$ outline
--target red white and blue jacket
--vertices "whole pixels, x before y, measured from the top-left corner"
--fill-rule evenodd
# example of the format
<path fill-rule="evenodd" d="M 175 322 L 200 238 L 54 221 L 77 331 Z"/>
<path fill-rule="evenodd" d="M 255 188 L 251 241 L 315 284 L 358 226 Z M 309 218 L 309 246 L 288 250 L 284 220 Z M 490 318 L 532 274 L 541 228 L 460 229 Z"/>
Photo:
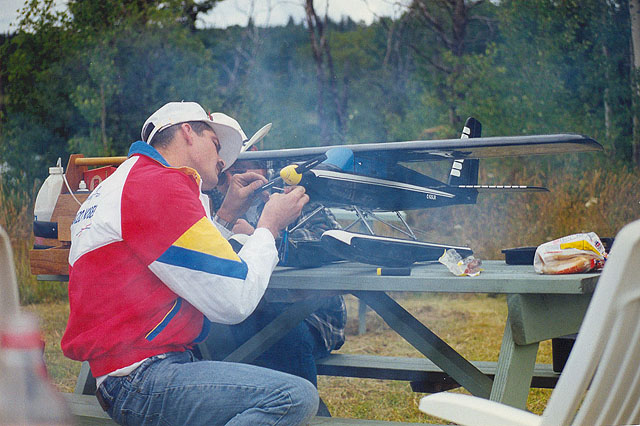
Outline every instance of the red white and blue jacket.
<path fill-rule="evenodd" d="M 201 193 L 199 176 L 195 170 L 188 168 L 172 168 L 154 148 L 143 142 L 136 142 L 131 147 L 128 159 L 107 179 L 98 186 L 81 206 L 71 227 L 72 241 L 69 259 L 70 269 L 69 290 L 70 316 L 62 342 L 63 353 L 71 359 L 89 362 L 93 376 L 99 377 L 149 357 L 171 351 L 183 351 L 206 338 L 210 321 L 228 324 L 240 323 L 254 310 L 263 295 L 278 258 L 273 235 L 264 228 L 256 230 L 239 253 L 235 253 L 210 217 L 208 197 Z"/>

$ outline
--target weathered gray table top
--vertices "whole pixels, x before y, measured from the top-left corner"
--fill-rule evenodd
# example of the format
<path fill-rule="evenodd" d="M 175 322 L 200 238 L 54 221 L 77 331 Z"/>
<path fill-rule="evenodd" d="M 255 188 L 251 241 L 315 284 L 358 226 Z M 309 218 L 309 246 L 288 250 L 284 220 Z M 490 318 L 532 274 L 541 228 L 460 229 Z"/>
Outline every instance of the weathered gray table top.
<path fill-rule="evenodd" d="M 557 275 L 540 275 L 535 273 L 532 265 L 508 265 L 503 261 L 483 261 L 484 271 L 477 277 L 457 277 L 450 273 L 445 266 L 436 262 L 418 263 L 412 266 L 410 276 L 377 276 L 377 267 L 360 263 L 340 262 L 316 268 L 304 269 L 277 267 L 271 279 L 269 287 L 275 289 L 354 291 L 405 291 L 459 293 L 549 294 L 581 294 L 592 293 L 600 273 Z M 38 279 L 44 281 L 68 281 L 68 276 L 56 275 L 38 275 Z"/>
<path fill-rule="evenodd" d="M 411 276 L 378 276 L 374 266 L 357 263 L 342 262 L 311 269 L 276 268 L 269 285 L 273 289 L 340 290 L 342 291 L 407 291 L 430 292 L 471 293 L 540 294 L 583 294 L 593 292 L 600 273 L 560 275 L 540 275 L 535 272 L 532 265 L 508 265 L 503 261 L 483 261 L 484 271 L 477 277 L 457 277 L 450 273 L 445 266 L 436 262 L 416 264 L 412 267 Z"/>

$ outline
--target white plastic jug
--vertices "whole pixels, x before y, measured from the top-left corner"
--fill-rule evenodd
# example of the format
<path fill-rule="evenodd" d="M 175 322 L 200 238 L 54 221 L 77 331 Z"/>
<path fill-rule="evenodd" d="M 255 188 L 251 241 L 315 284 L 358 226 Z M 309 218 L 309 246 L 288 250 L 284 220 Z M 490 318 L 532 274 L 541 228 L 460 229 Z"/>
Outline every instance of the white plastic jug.
<path fill-rule="evenodd" d="M 61 191 L 63 183 L 63 168 L 61 165 L 61 158 L 59 158 L 55 167 L 50 167 L 49 172 L 50 174 L 44 182 L 37 195 L 34 208 L 34 220 L 40 221 L 49 222 Z"/>

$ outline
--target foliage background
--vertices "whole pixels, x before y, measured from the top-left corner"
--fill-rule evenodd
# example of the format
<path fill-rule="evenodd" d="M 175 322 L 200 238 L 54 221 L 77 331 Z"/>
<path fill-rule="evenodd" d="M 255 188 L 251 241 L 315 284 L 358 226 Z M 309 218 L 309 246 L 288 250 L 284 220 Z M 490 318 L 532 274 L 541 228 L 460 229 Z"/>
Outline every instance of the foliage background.
<path fill-rule="evenodd" d="M 504 0 L 499 2 L 450 0 L 405 2 L 404 13 L 396 19 L 382 18 L 368 25 L 345 19 L 337 23 L 320 16 L 321 26 L 291 20 L 285 26 L 257 27 L 248 16 L 247 25 L 223 29 L 195 29 L 197 15 L 214 7 L 217 0 L 102 0 L 69 0 L 67 11 L 53 12 L 51 0 L 30 0 L 22 12 L 20 24 L 12 34 L 0 35 L 0 224 L 9 230 L 16 254 L 23 303 L 65 297 L 64 284 L 37 284 L 28 267 L 33 201 L 40 185 L 59 156 L 64 166 L 70 153 L 90 155 L 125 155 L 147 116 L 169 100 L 195 100 L 211 111 L 223 111 L 237 118 L 248 135 L 272 121 L 273 129 L 260 148 L 267 149 L 335 144 L 457 137 L 466 116 L 474 116 L 483 123 L 483 136 L 574 132 L 592 136 L 606 148 L 602 153 L 486 160 L 481 163 L 480 183 L 541 185 L 552 190 L 547 194 L 479 197 L 479 204 L 409 212 L 409 220 L 424 240 L 470 245 L 479 257 L 501 259 L 503 248 L 534 245 L 574 232 L 593 231 L 604 237 L 614 236 L 621 226 L 638 217 L 637 165 L 633 160 L 633 74 L 628 0 Z M 437 178 L 446 179 L 448 165 L 426 164 L 419 167 Z M 314 46 L 311 33 L 325 42 Z M 315 0 L 317 10 L 324 10 L 320 0 Z M 313 6 L 314 0 L 299 0 Z"/>

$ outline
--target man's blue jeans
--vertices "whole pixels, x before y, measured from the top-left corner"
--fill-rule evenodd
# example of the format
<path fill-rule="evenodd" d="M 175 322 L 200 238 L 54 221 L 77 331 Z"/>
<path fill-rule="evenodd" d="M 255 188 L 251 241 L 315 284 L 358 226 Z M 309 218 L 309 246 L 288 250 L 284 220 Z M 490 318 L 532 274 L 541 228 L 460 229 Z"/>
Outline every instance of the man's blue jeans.
<path fill-rule="evenodd" d="M 283 337 L 250 363 L 256 365 L 284 372 L 305 378 L 317 387 L 317 375 L 316 360 L 327 356 L 330 352 L 325 348 L 318 331 L 302 320 Z M 260 331 L 284 311 L 289 305 L 282 303 L 262 302 L 249 317 L 239 324 L 228 326 L 238 347 Z M 211 353 L 216 353 L 215 338 L 205 342 Z"/>
<path fill-rule="evenodd" d="M 284 425 L 305 425 L 318 409 L 318 394 L 313 385 L 304 379 L 284 373 L 246 364 L 196 360 L 190 351 L 169 353 L 150 358 L 129 375 L 122 377 L 109 377 L 103 382 L 98 391 L 109 406 L 108 413 L 118 424 L 137 425 Z"/>

